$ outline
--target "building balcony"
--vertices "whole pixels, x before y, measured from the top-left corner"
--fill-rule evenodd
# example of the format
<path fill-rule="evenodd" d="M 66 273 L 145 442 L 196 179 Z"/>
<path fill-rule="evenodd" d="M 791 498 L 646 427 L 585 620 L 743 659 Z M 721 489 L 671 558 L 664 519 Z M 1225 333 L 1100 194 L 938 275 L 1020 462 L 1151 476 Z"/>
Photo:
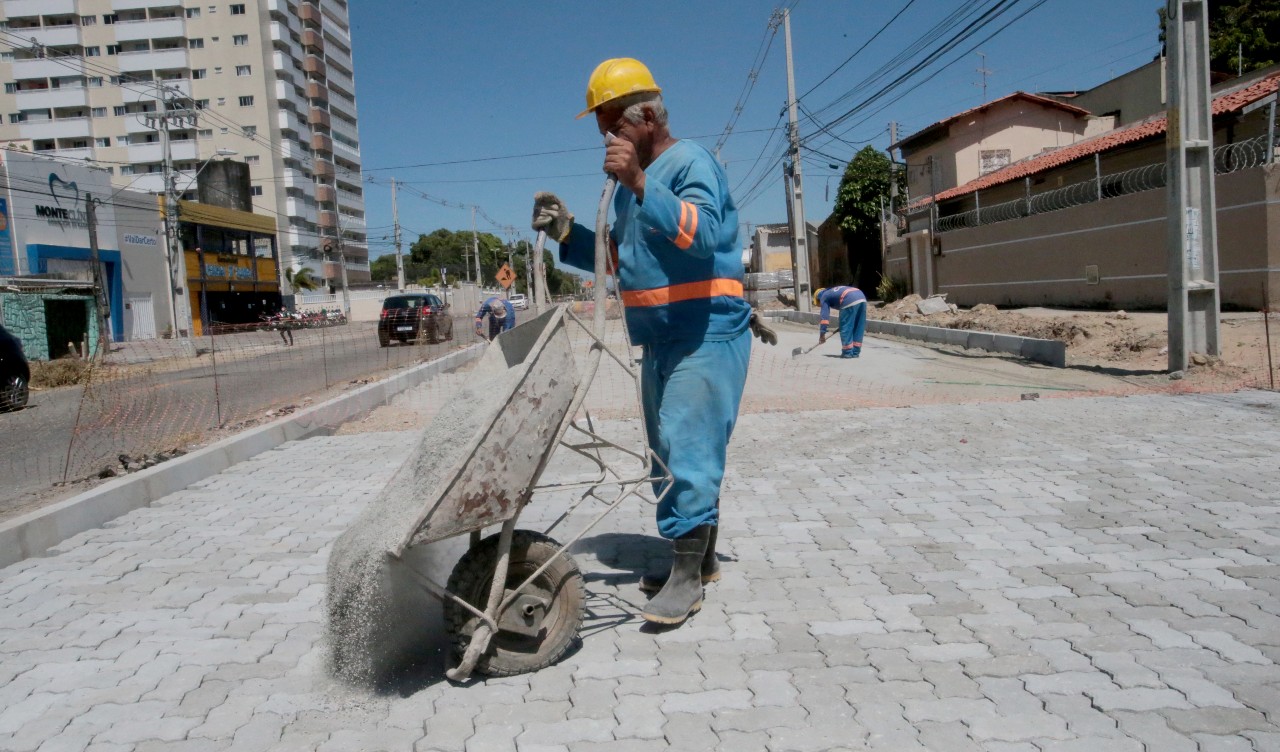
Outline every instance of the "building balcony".
<path fill-rule="evenodd" d="M 316 222 L 317 226 L 323 229 L 336 229 L 338 221 L 338 217 L 336 212 L 323 210 L 317 212 L 317 218 Z"/>
<path fill-rule="evenodd" d="M 333 140 L 328 136 L 319 133 L 311 135 L 311 141 L 312 148 L 318 151 L 332 152 L 334 147 Z"/>
<path fill-rule="evenodd" d="M 189 59 L 187 49 L 183 48 L 174 49 L 131 52 L 122 52 L 117 55 L 120 72 L 126 72 L 189 68 Z"/>
<path fill-rule="evenodd" d="M 84 73 L 83 59 L 76 57 L 57 57 L 53 58 L 17 59 L 11 62 L 12 80 L 38 79 L 66 77 Z"/>
<path fill-rule="evenodd" d="M 84 160 L 89 161 L 93 159 L 93 149 L 89 148 L 58 148 L 53 152 L 59 159 L 72 160 Z"/>
<path fill-rule="evenodd" d="M 5 17 L 9 19 L 47 15 L 64 15 L 77 13 L 76 0 L 5 0 L 3 7 Z"/>
<path fill-rule="evenodd" d="M 343 51 L 337 44 L 331 44 L 326 49 L 326 61 L 332 67 L 335 65 L 346 71 L 353 71 L 353 65 L 350 53 Z"/>
<path fill-rule="evenodd" d="M 317 212 L 315 206 L 299 199 L 291 198 L 286 198 L 285 203 L 285 212 L 287 216 L 301 218 L 314 223 L 317 217 Z"/>
<path fill-rule="evenodd" d="M 113 11 L 146 9 L 161 8 L 181 8 L 182 4 L 181 0 L 112 0 L 111 6 Z"/>
<path fill-rule="evenodd" d="M 320 32 L 309 28 L 304 28 L 300 36 L 303 46 L 309 48 L 313 51 L 319 51 L 323 52 L 325 48 L 325 43 L 323 37 Z"/>
<path fill-rule="evenodd" d="M 326 178 L 333 178 L 336 174 L 336 169 L 333 163 L 322 159 L 316 159 L 314 164 L 313 171 L 314 176 L 321 179 Z"/>
<path fill-rule="evenodd" d="M 316 26 L 322 25 L 322 14 L 318 7 L 304 1 L 298 5 L 297 14 L 299 19 L 306 23 L 312 24 Z"/>
<path fill-rule="evenodd" d="M 302 65 L 305 72 L 312 75 L 323 77 L 326 75 L 326 67 L 322 59 L 314 55 L 307 55 L 304 59 Z"/>
<path fill-rule="evenodd" d="M 365 208 L 364 199 L 362 196 L 338 189 L 338 202 L 341 207 L 359 212 L 363 212 Z"/>
<path fill-rule="evenodd" d="M 282 158 L 298 160 L 303 162 L 310 161 L 312 155 L 309 150 L 300 145 L 291 138 L 287 138 L 278 140 L 276 151 L 280 154 Z"/>
<path fill-rule="evenodd" d="M 328 89 L 324 83 L 315 81 L 308 81 L 305 87 L 307 98 L 328 101 Z"/>
<path fill-rule="evenodd" d="M 28 139 L 88 138 L 91 136 L 91 119 L 86 117 L 20 123 L 19 138 Z"/>
<path fill-rule="evenodd" d="M 293 188 L 297 188 L 304 189 L 312 187 L 314 183 L 313 179 L 300 170 L 286 169 L 281 173 L 280 184 L 284 189 Z"/>
<path fill-rule="evenodd" d="M 335 203 L 337 199 L 337 191 L 333 186 L 321 184 L 315 185 L 315 197 L 317 202 L 324 203 Z"/>
<path fill-rule="evenodd" d="M 49 109 L 65 107 L 86 106 L 88 102 L 88 93 L 86 88 L 80 87 L 64 87 L 60 88 L 19 91 L 15 93 L 15 99 L 18 110 L 28 110 Z"/>
<path fill-rule="evenodd" d="M 340 141 L 333 140 L 333 150 L 335 154 L 341 155 L 352 161 L 359 162 L 361 158 L 360 151 Z"/>
<path fill-rule="evenodd" d="M 37 28 L 9 29 L 8 34 L 12 36 L 17 36 L 24 40 L 33 40 L 44 45 L 57 47 L 77 45 L 81 43 L 80 27 L 76 25 L 66 25 Z"/>
<path fill-rule="evenodd" d="M 136 41 L 152 39 L 167 39 L 185 37 L 185 20 L 181 18 L 167 18 L 165 19 L 151 19 L 142 21 L 118 22 L 114 25 L 115 34 L 118 42 Z"/>
<path fill-rule="evenodd" d="M 161 143 L 157 142 L 152 143 L 132 144 L 128 145 L 128 160 L 133 163 L 147 164 L 164 162 L 164 153 Z M 186 140 L 182 141 L 173 141 L 170 146 L 173 161 L 190 161 L 199 159 L 198 146 L 194 140 Z"/>
<path fill-rule="evenodd" d="M 303 98 L 298 96 L 297 89 L 294 85 L 283 81 L 275 81 L 275 97 L 278 101 L 282 101 L 290 103 L 294 109 L 300 112 L 306 112 L 310 107 L 309 103 Z"/>
<path fill-rule="evenodd" d="M 350 76 L 335 67 L 330 66 L 327 70 L 327 78 L 330 85 L 345 92 L 350 95 L 355 95 L 355 90 L 354 79 Z"/>
<path fill-rule="evenodd" d="M 312 107 L 309 112 L 308 121 L 311 125 L 321 125 L 327 127 L 331 126 L 331 118 L 328 112 L 323 109 Z"/>

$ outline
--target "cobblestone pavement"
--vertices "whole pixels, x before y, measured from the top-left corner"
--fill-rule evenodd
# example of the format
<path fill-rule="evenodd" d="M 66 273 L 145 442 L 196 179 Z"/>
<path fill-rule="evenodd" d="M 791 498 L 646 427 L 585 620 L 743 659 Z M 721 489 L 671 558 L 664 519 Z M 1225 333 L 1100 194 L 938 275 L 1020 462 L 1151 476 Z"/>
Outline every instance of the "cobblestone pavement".
<path fill-rule="evenodd" d="M 638 573 L 662 558 L 649 507 L 638 502 L 614 512 L 576 548 L 590 594 L 582 645 L 559 664 L 535 674 L 450 686 L 433 661 L 380 692 L 340 686 L 327 677 L 321 636 L 327 548 L 405 456 L 409 434 L 392 432 L 319 438 L 284 446 L 65 543 L 50 556 L 0 569 L 0 750 L 438 750 L 843 749 L 1038 752 L 1278 750 L 1280 741 L 1280 523 L 1280 394 L 1244 392 L 1230 395 L 1135 396 L 744 416 L 734 443 L 724 502 L 723 581 L 709 586 L 704 610 L 680 629 L 652 633 L 639 622 Z M 564 499 L 538 500 L 525 520 L 551 519 Z M 579 468 L 558 459 L 548 479 L 572 477 Z M 604 429 L 635 437 L 635 423 L 619 422 Z"/>

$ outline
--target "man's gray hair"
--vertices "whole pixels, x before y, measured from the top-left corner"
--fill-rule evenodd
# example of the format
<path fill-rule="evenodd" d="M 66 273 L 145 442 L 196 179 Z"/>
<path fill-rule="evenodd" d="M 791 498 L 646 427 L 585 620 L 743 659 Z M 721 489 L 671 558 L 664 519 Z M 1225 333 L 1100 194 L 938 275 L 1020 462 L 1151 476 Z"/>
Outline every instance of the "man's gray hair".
<path fill-rule="evenodd" d="M 656 92 L 642 92 L 620 97 L 617 104 L 623 108 L 622 117 L 630 123 L 641 123 L 644 119 L 644 109 L 652 110 L 654 121 L 660 125 L 667 125 L 667 112 L 660 93 Z"/>

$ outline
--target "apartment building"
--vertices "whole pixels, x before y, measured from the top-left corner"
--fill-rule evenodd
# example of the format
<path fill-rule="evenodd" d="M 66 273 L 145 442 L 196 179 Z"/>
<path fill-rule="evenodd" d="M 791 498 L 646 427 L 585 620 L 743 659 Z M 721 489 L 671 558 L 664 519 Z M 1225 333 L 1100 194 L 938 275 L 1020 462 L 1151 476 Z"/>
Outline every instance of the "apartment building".
<path fill-rule="evenodd" d="M 235 159 L 249 164 L 253 210 L 276 217 L 282 265 L 311 268 L 315 275 L 341 285 L 338 258 L 345 258 L 351 284 L 370 280 L 351 42 L 347 0 L 216 0 L 2 0 L 0 26 L 0 118 L 0 145 L 56 158 L 90 162 L 110 170 L 115 187 L 154 192 L 164 191 L 162 138 L 155 115 L 167 109 L 189 109 L 196 115 L 170 124 L 170 151 L 182 199 L 196 199 L 196 173 L 212 159 Z"/>

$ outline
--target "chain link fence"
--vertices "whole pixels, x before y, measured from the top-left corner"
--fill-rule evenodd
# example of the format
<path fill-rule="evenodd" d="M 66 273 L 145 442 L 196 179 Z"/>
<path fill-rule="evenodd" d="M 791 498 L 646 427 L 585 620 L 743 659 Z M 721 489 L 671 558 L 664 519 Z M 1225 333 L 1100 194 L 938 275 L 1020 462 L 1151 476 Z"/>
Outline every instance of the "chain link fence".
<path fill-rule="evenodd" d="M 1133 193 L 1164 188 L 1167 180 L 1167 164 L 1160 163 L 1105 175 L 1100 174 L 1091 179 L 1032 195 L 1028 185 L 1028 196 L 988 206 L 981 205 L 981 191 L 974 194 L 978 207 L 972 210 L 938 218 L 937 232 L 946 232 L 996 223 L 1059 210 Z M 1215 174 L 1225 174 L 1261 166 L 1268 162 L 1267 148 L 1268 136 L 1262 136 L 1218 147 L 1214 151 Z"/>

